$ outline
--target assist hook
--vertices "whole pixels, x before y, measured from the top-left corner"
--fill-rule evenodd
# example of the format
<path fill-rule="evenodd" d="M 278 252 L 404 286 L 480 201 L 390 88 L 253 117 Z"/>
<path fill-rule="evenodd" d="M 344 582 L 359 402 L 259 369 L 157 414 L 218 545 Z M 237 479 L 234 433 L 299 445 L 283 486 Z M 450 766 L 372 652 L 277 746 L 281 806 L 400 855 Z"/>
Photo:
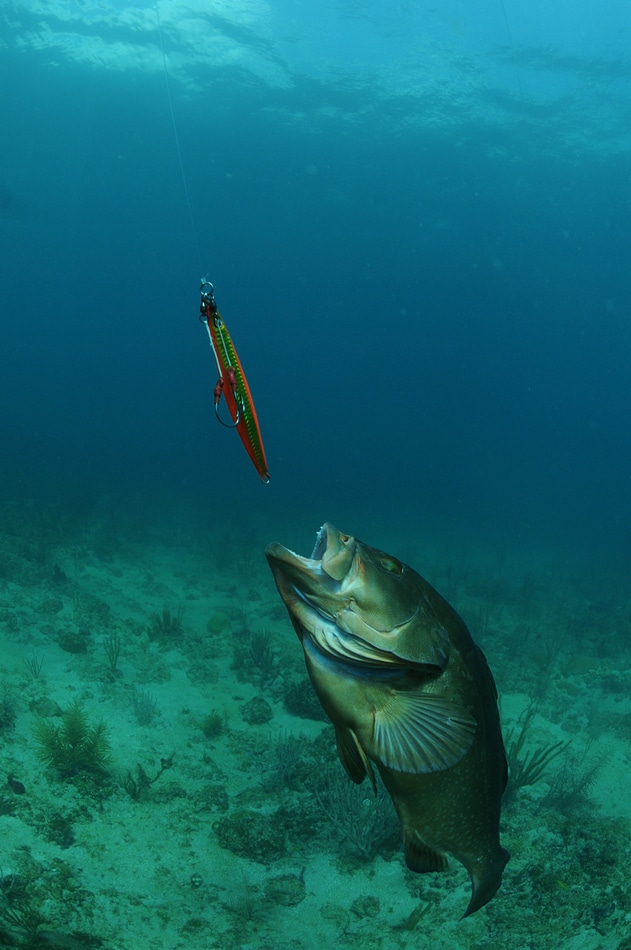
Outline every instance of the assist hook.
<path fill-rule="evenodd" d="M 234 367 L 228 363 L 224 366 L 216 351 L 210 327 L 210 319 L 214 329 L 220 337 L 225 327 L 216 303 L 214 292 L 214 285 L 206 279 L 201 279 L 200 292 L 201 299 L 199 320 L 207 325 L 216 360 L 219 376 L 214 389 L 214 407 L 216 418 L 226 428 L 236 428 L 239 424 L 241 417 L 242 403 L 237 390 L 237 383 Z M 224 388 L 227 379 L 234 398 L 236 414 L 234 420 L 227 422 L 219 415 L 219 405 Z"/>

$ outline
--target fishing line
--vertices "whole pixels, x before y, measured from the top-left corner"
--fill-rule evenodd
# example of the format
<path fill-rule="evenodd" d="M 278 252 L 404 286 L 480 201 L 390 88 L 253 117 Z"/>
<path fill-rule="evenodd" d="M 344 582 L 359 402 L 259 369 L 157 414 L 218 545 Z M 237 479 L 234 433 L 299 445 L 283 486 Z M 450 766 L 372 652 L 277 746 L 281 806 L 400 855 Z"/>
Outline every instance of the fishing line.
<path fill-rule="evenodd" d="M 166 57 L 158 5 L 156 4 L 155 10 L 157 19 L 165 82 L 170 113 L 177 154 L 190 220 L 199 266 L 199 271 L 200 275 L 204 273 L 201 258 L 200 248 L 188 185 L 181 152 L 180 143 L 174 111 Z"/>
<path fill-rule="evenodd" d="M 520 71 L 513 41 L 512 33 L 510 27 L 504 2 L 504 0 L 500 0 L 500 4 L 502 9 L 504 19 L 510 45 L 512 58 L 516 74 L 522 103 L 525 103 Z"/>

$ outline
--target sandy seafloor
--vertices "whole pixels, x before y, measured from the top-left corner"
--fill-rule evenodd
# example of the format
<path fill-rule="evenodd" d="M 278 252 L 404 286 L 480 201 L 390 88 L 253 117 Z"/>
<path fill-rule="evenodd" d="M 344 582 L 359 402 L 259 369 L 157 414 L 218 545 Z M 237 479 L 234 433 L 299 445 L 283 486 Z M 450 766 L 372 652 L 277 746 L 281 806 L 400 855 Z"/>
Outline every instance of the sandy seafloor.
<path fill-rule="evenodd" d="M 168 516 L 157 526 L 98 513 L 72 520 L 53 507 L 44 511 L 19 505 L 5 507 L 0 524 L 0 782 L 0 946 L 175 950 L 182 947 L 321 948 L 327 946 L 374 948 L 631 948 L 631 860 L 629 599 L 609 571 L 596 579 L 587 567 L 565 566 L 557 551 L 483 549 L 472 542 L 444 546 L 402 537 L 397 555 L 410 562 L 460 610 L 487 654 L 499 687 L 504 730 L 508 733 L 533 700 L 536 708 L 521 755 L 560 741 L 567 742 L 536 783 L 516 790 L 504 807 L 501 839 L 512 854 L 500 892 L 485 909 L 461 921 L 469 897 L 469 877 L 460 866 L 444 874 L 414 875 L 405 869 L 396 827 L 387 822 L 378 842 L 362 839 L 362 854 L 343 826 L 350 810 L 372 822 L 376 806 L 367 787 L 348 803 L 331 727 L 316 715 L 296 638 L 262 555 L 269 533 L 220 528 L 212 539 L 192 525 L 174 532 Z M 103 773 L 62 774 L 41 760 L 34 731 L 39 720 L 61 724 L 61 714 L 78 698 L 90 723 L 105 722 L 112 754 Z M 166 610 L 182 624 L 163 640 L 155 633 L 155 618 Z M 133 696 L 149 702 L 151 722 L 139 723 Z M 119 638 L 120 656 L 113 670 L 104 643 Z M 138 767 L 153 780 L 165 759 L 168 766 L 152 784 L 143 786 Z M 343 802 L 337 823 L 330 818 L 335 794 Z"/>

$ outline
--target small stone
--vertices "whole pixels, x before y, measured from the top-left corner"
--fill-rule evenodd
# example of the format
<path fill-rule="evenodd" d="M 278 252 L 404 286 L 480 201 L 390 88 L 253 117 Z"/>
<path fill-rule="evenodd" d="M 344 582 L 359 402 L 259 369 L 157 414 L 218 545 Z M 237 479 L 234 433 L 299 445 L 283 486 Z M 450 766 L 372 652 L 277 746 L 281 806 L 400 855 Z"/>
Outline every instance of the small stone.
<path fill-rule="evenodd" d="M 285 906 L 291 906 L 299 904 L 306 897 L 306 891 L 304 883 L 298 876 L 291 874 L 286 874 L 275 877 L 268 881 L 265 888 L 265 896 L 270 901 Z"/>
<path fill-rule="evenodd" d="M 60 597 L 53 596 L 42 601 L 39 606 L 39 612 L 49 616 L 54 616 L 63 610 L 64 604 Z"/>
<path fill-rule="evenodd" d="M 377 897 L 370 895 L 362 895 L 354 900 L 351 906 L 351 912 L 360 918 L 373 918 L 377 917 L 380 911 L 380 902 Z"/>
<path fill-rule="evenodd" d="M 35 700 L 31 705 L 30 709 L 39 716 L 44 718 L 63 715 L 63 711 L 57 703 L 48 697 Z"/>
<path fill-rule="evenodd" d="M 229 615 L 221 611 L 215 611 L 207 622 L 207 632 L 212 637 L 221 636 L 227 634 L 231 629 L 231 619 Z"/>
<path fill-rule="evenodd" d="M 273 717 L 273 710 L 267 701 L 261 697 L 255 697 L 243 705 L 240 710 L 243 720 L 250 725 L 268 723 Z"/>
<path fill-rule="evenodd" d="M 88 635 L 86 631 L 80 630 L 65 629 L 61 631 L 58 636 L 58 642 L 61 649 L 68 653 L 77 654 L 83 654 L 87 653 Z"/>
<path fill-rule="evenodd" d="M 350 922 L 350 918 L 348 912 L 340 906 L 333 903 L 325 903 L 320 908 L 320 914 L 323 920 L 329 923 L 342 933 L 344 933 L 348 927 Z"/>
<path fill-rule="evenodd" d="M 271 864 L 286 855 L 285 836 L 277 814 L 264 814 L 248 809 L 240 809 L 229 815 L 219 818 L 213 825 L 220 846 L 238 856 L 264 864 Z"/>

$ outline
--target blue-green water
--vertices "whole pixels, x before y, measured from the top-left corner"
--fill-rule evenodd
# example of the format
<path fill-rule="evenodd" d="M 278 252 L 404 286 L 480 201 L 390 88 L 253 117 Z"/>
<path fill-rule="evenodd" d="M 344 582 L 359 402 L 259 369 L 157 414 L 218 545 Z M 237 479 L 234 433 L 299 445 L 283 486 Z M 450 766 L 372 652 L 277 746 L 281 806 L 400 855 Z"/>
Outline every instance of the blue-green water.
<path fill-rule="evenodd" d="M 536 637 L 570 635 L 562 650 L 611 664 L 597 688 L 613 702 L 628 691 L 629 533 L 631 528 L 630 355 L 631 144 L 629 135 L 631 10 L 621 2 L 548 5 L 514 0 L 457 3 L 264 0 L 144 3 L 35 1 L 7 3 L 0 13 L 0 460 L 3 603 L 9 687 L 21 690 L 16 665 L 49 635 L 33 616 L 20 628 L 20 598 L 40 604 L 60 571 L 76 585 L 61 591 L 70 626 L 80 628 L 77 590 L 101 596 L 115 612 L 116 576 L 130 601 L 118 605 L 145 627 L 153 611 L 177 607 L 194 588 L 201 631 L 230 588 L 232 609 L 260 615 L 288 658 L 300 660 L 289 623 L 272 605 L 276 594 L 263 562 L 263 545 L 276 539 L 306 554 L 325 519 L 411 563 L 460 608 L 485 648 L 503 692 L 524 695 L 511 709 L 514 719 L 527 702 L 510 654 L 542 655 Z M 247 373 L 261 425 L 272 482 L 262 486 L 236 435 L 216 424 L 211 400 L 217 373 L 199 313 L 199 277 L 208 276 Z M 133 562 L 160 576 L 163 543 L 183 575 L 161 590 L 127 571 Z M 84 575 L 101 556 L 109 580 Z M 562 720 L 560 700 L 545 713 L 555 724 Z M 96 673 L 86 668 L 78 678 L 84 691 Z M 490 603 L 505 603 L 489 624 Z"/>
<path fill-rule="evenodd" d="M 189 219 L 169 110 L 155 7 L 145 4 L 12 5 L 3 15 L 2 403 L 3 474 L 9 491 L 38 493 L 80 486 L 83 493 L 105 488 L 122 499 L 137 490 L 195 499 L 245 520 L 255 511 L 304 513 L 307 520 L 388 524 L 475 524 L 475 530 L 556 532 L 580 544 L 627 551 L 631 462 L 628 431 L 630 327 L 627 264 L 629 235 L 628 74 L 624 56 L 630 14 L 621 4 L 582 13 L 506 6 L 482 5 L 334 4 L 317 13 L 310 4 L 167 5 L 161 15 L 177 131 L 197 235 Z M 216 427 L 210 402 L 216 373 L 197 315 L 199 264 L 216 285 L 218 302 L 239 349 L 255 397 L 273 480 L 262 492 L 236 438 Z"/>

